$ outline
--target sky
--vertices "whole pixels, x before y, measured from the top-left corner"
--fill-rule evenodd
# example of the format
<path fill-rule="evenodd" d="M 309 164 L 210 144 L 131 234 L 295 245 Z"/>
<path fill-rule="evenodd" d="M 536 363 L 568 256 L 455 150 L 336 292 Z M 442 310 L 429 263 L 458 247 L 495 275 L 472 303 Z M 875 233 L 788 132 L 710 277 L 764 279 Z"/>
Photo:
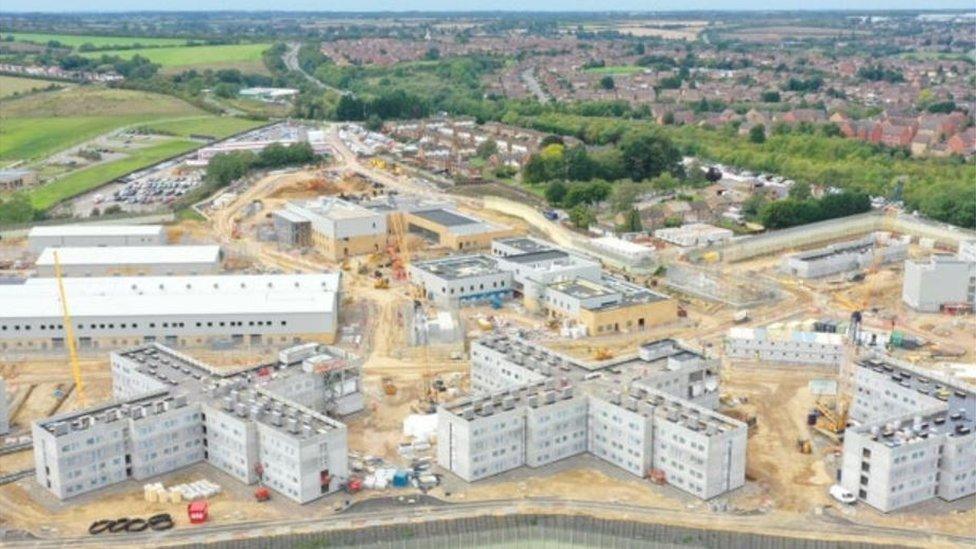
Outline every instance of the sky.
<path fill-rule="evenodd" d="M 244 10 L 307 11 L 484 11 L 489 10 L 512 11 L 639 11 L 729 10 L 835 10 L 950 9 L 974 9 L 974 0 L 700 0 L 358 0 L 354 2 L 339 2 L 324 0 L 167 0 L 163 2 L 156 0 L 0 0 L 0 12 L 29 11 L 55 12 L 164 10 L 171 11 Z"/>

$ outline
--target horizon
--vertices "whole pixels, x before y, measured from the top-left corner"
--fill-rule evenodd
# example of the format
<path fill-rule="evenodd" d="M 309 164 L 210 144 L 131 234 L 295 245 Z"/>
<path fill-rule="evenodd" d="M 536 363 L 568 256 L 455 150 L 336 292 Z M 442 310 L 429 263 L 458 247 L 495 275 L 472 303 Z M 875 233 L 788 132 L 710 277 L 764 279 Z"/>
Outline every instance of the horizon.
<path fill-rule="evenodd" d="M 326 15 L 431 14 L 445 15 L 484 14 L 653 14 L 657 15 L 699 13 L 922 13 L 955 12 L 976 14 L 976 7 L 965 0 L 946 0 L 931 3 L 924 7 L 915 6 L 916 0 L 824 0 L 818 7 L 811 7 L 809 3 L 797 0 L 781 7 L 763 6 L 761 0 L 687 0 L 683 2 L 664 0 L 659 7 L 649 7 L 641 0 L 618 0 L 619 7 L 606 8 L 599 0 L 576 0 L 577 7 L 566 9 L 553 0 L 530 0 L 530 8 L 515 7 L 520 4 L 519 0 L 495 0 L 492 7 L 466 6 L 471 0 L 409 0 L 396 3 L 406 5 L 402 8 L 389 8 L 385 0 L 366 0 L 354 9 L 331 8 L 319 9 L 307 4 L 316 4 L 316 0 L 280 0 L 274 9 L 265 8 L 266 0 L 240 0 L 233 9 L 227 9 L 225 0 L 171 0 L 172 9 L 160 9 L 147 0 L 135 0 L 127 3 L 124 9 L 115 7 L 119 0 L 93 0 L 86 3 L 84 9 L 75 9 L 79 4 L 70 0 L 8 0 L 0 10 L 0 14 L 23 14 L 56 15 L 222 13 L 301 13 Z M 449 8 L 440 4 L 454 4 Z"/>

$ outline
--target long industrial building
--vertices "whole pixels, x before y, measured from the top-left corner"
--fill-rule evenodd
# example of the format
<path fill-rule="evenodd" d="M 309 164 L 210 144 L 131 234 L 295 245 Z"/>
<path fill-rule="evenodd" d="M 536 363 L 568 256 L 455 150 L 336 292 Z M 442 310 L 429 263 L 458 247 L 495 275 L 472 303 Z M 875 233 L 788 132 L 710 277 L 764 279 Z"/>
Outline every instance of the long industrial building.
<path fill-rule="evenodd" d="M 904 260 L 907 256 L 910 237 L 906 236 L 897 237 L 889 233 L 878 232 L 862 239 L 831 245 L 818 249 L 790 255 L 783 258 L 780 269 L 785 273 L 802 278 L 819 278 L 853 271 L 892 262 Z"/>
<path fill-rule="evenodd" d="M 662 340 L 642 345 L 637 354 L 597 363 L 585 363 L 518 337 L 494 334 L 473 343 L 471 353 L 473 395 L 438 408 L 438 464 L 470 482 L 488 477 L 522 466 L 537 467 L 586 451 L 639 477 L 651 477 L 706 500 L 744 485 L 745 479 L 746 425 L 711 410 L 718 404 L 717 363 L 673 340 Z"/>
<path fill-rule="evenodd" d="M 771 362 L 827 365 L 839 367 L 844 357 L 844 340 L 842 335 L 834 333 L 824 333 L 795 330 L 778 326 L 772 326 L 765 328 L 732 327 L 728 332 L 725 347 L 726 355 L 730 358 Z"/>
<path fill-rule="evenodd" d="M 111 354 L 114 402 L 55 416 L 32 424 L 36 481 L 61 500 L 87 493 L 130 479 L 143 480 L 204 461 L 248 485 L 260 481 L 283 496 L 303 504 L 340 489 L 349 476 L 346 425 L 326 414 L 338 415 L 335 405 L 352 412 L 363 408 L 359 384 L 361 360 L 333 347 L 313 346 L 300 363 L 275 363 L 258 365 L 227 372 L 216 369 L 157 343 Z M 303 403 L 291 391 L 297 386 L 316 387 L 317 398 Z"/>
<path fill-rule="evenodd" d="M 31 251 L 40 254 L 45 248 L 60 247 L 125 246 L 161 246 L 166 244 L 166 235 L 163 227 L 159 225 L 99 225 L 80 224 L 76 225 L 46 226 L 33 227 L 28 234 L 28 246 Z"/>
<path fill-rule="evenodd" d="M 976 389 L 963 382 L 920 369 L 913 365 L 887 357 L 871 357 L 854 363 L 854 390 L 850 418 L 857 424 L 845 431 L 840 481 L 841 485 L 861 500 L 883 512 L 893 511 L 937 497 L 949 501 L 976 493 Z"/>
<path fill-rule="evenodd" d="M 217 274 L 220 269 L 221 252 L 218 245 L 175 245 L 173 246 L 108 246 L 45 248 L 35 263 L 37 275 L 44 277 L 55 276 L 55 252 L 63 276 L 100 277 L 105 276 L 139 276 L 156 275 L 160 276 Z"/>
<path fill-rule="evenodd" d="M 206 345 L 217 342 L 244 345 L 281 345 L 303 338 L 329 343 L 336 337 L 338 318 L 340 273 L 284 275 L 232 275 L 65 278 L 63 283 L 79 349 L 111 349 L 158 341 L 171 346 L 188 347 Z M 32 351 L 64 348 L 65 333 L 57 280 L 53 278 L 31 278 L 17 283 L 0 285 L 0 350 Z"/>

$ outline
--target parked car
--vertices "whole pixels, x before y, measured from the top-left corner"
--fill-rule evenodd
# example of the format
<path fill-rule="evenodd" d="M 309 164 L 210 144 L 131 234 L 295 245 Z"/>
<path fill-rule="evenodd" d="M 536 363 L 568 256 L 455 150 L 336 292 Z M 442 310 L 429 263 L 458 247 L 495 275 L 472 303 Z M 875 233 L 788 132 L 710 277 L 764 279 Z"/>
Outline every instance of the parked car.
<path fill-rule="evenodd" d="M 829 490 L 830 495 L 839 502 L 849 505 L 855 503 L 856 499 L 854 495 L 839 484 L 832 485 Z"/>

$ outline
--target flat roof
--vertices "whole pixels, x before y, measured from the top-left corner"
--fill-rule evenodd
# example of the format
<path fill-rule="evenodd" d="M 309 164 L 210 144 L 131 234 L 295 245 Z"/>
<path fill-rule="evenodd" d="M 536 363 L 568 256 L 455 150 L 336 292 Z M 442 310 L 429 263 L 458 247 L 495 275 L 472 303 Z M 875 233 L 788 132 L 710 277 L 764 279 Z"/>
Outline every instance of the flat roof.
<path fill-rule="evenodd" d="M 843 344 L 843 338 L 841 334 L 781 329 L 754 328 L 744 327 L 731 327 L 728 333 L 728 338 L 762 341 L 788 341 L 800 343 L 815 343 L 823 345 L 835 345 L 839 346 Z"/>
<path fill-rule="evenodd" d="M 76 236 L 150 236 L 160 234 L 163 230 L 162 225 L 99 225 L 79 224 L 75 225 L 40 226 L 31 228 L 28 238 L 43 237 Z"/>
<path fill-rule="evenodd" d="M 413 263 L 412 265 L 424 271 L 446 279 L 459 279 L 473 277 L 502 272 L 498 267 L 495 259 L 482 254 L 477 255 L 457 256 L 434 260 Z"/>
<path fill-rule="evenodd" d="M 380 214 L 372 210 L 349 201 L 333 197 L 321 197 L 318 199 L 301 203 L 293 203 L 293 205 L 304 211 L 329 219 L 345 219 L 368 218 L 379 216 Z"/>
<path fill-rule="evenodd" d="M 339 273 L 319 274 L 104 277 L 68 277 L 63 281 L 73 317 L 114 316 L 180 315 L 190 317 L 208 314 L 317 313 L 334 313 L 340 278 Z M 60 318 L 62 314 L 57 280 L 53 278 L 31 278 L 19 284 L 0 285 L 0 318 Z"/>
<path fill-rule="evenodd" d="M 585 279 L 577 279 L 566 280 L 554 283 L 549 286 L 550 290 L 556 291 L 581 299 L 587 299 L 618 294 L 619 293 L 601 284 Z"/>
<path fill-rule="evenodd" d="M 550 249 L 511 255 L 504 258 L 504 260 L 522 264 L 526 264 L 544 261 L 551 261 L 565 258 L 569 256 L 567 252 L 560 250 Z"/>
<path fill-rule="evenodd" d="M 528 253 L 556 249 L 557 246 L 541 240 L 530 237 L 511 237 L 513 238 L 497 239 L 494 242 L 520 250 L 524 253 Z"/>
<path fill-rule="evenodd" d="M 482 223 L 484 222 L 444 209 L 431 209 L 412 212 L 412 214 L 443 226 L 451 227 Z"/>
<path fill-rule="evenodd" d="M 54 266 L 54 252 L 58 252 L 59 262 L 63 265 L 115 265 L 138 264 L 179 264 L 192 263 L 211 264 L 219 261 L 220 247 L 216 245 L 178 246 L 126 246 L 45 248 L 36 261 L 37 266 Z"/>

